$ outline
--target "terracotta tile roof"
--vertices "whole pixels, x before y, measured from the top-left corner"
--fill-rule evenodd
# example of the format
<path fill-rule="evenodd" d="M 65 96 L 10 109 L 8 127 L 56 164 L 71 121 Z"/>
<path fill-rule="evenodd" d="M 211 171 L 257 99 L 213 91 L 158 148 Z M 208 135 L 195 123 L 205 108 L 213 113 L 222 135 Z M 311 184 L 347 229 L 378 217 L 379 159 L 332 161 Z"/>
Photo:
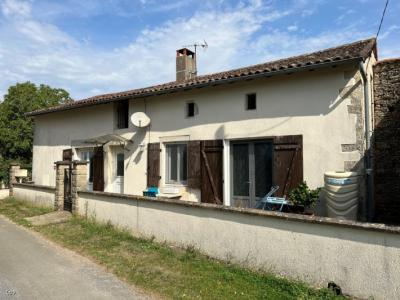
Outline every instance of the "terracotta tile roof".
<path fill-rule="evenodd" d="M 248 79 L 253 77 L 274 75 L 276 73 L 300 71 L 306 68 L 328 65 L 335 63 L 365 59 L 374 51 L 376 56 L 376 40 L 372 38 L 315 52 L 264 63 L 227 71 L 206 75 L 198 76 L 192 79 L 181 82 L 175 81 L 153 86 L 121 92 L 100 95 L 77 101 L 44 109 L 34 111 L 27 114 L 29 116 L 33 116 L 53 112 L 66 110 L 98 104 L 102 104 L 124 99 L 133 98 L 137 98 L 168 93 L 199 87 L 221 84 L 227 81 Z"/>

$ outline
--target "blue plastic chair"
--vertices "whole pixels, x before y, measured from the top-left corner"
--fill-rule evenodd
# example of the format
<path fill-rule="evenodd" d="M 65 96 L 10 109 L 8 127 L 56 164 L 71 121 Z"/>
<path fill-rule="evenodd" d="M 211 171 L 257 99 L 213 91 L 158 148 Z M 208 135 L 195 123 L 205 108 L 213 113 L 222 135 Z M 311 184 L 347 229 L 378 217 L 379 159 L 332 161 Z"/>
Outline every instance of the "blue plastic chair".
<path fill-rule="evenodd" d="M 152 197 L 156 197 L 159 193 L 159 189 L 156 187 L 149 187 L 144 191 L 143 192 L 143 196 Z"/>

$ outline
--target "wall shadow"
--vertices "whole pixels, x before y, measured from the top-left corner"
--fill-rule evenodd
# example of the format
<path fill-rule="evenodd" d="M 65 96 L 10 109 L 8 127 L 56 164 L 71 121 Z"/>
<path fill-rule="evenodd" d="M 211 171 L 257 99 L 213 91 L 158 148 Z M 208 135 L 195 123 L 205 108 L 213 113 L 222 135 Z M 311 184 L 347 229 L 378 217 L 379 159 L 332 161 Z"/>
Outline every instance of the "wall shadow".
<path fill-rule="evenodd" d="M 374 68 L 375 73 L 374 82 L 374 113 L 375 125 L 373 134 L 374 176 L 375 221 L 390 224 L 400 224 L 400 59 L 393 59 L 379 62 Z"/>

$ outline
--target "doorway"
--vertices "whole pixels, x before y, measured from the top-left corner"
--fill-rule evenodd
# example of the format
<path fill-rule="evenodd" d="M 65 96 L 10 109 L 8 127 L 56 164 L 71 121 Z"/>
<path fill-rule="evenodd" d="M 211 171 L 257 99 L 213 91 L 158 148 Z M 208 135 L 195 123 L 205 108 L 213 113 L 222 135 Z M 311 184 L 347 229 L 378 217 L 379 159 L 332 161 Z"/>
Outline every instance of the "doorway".
<path fill-rule="evenodd" d="M 256 203 L 270 191 L 273 179 L 273 142 L 270 140 L 254 140 L 252 141 L 242 141 L 232 142 L 231 147 L 231 166 L 232 174 L 231 178 L 232 194 L 232 206 L 239 207 L 255 207 Z"/>

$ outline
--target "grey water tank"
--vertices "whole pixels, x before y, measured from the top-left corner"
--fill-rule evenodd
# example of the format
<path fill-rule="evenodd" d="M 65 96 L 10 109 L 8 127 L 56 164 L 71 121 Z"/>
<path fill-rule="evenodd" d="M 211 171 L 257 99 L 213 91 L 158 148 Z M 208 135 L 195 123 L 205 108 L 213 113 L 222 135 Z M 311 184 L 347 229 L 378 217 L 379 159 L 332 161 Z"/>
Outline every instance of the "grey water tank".
<path fill-rule="evenodd" d="M 344 172 L 332 171 L 330 172 L 326 172 L 324 176 L 325 188 L 325 193 L 328 217 L 351 220 L 357 220 L 359 186 L 358 179 L 359 177 L 357 172 Z"/>

